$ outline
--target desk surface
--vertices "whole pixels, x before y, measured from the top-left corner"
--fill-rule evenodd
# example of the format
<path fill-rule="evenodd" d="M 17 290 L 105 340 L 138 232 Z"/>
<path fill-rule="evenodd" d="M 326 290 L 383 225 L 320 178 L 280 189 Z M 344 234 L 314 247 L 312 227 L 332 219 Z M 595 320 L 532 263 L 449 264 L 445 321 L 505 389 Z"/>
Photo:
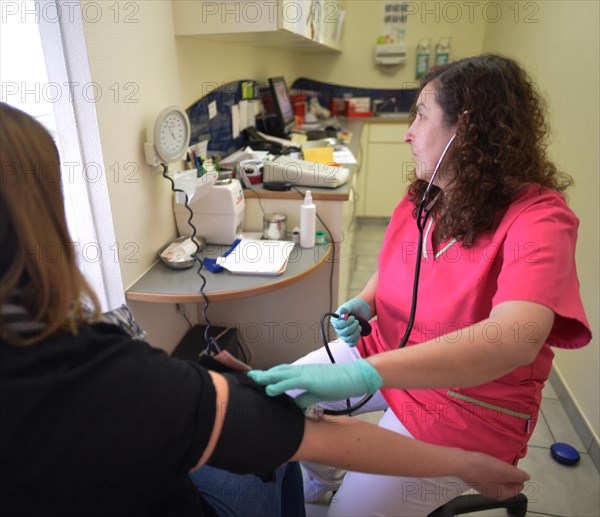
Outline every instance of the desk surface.
<path fill-rule="evenodd" d="M 305 249 L 295 246 L 288 261 L 286 271 L 279 276 L 233 274 L 228 271 L 213 273 L 202 267 L 202 273 L 206 279 L 205 293 L 209 301 L 223 301 L 248 297 L 274 291 L 298 282 L 326 263 L 331 254 L 331 245 Z M 126 298 L 130 300 L 165 303 L 198 303 L 204 300 L 199 291 L 203 281 L 198 274 L 198 266 L 183 270 L 172 270 L 159 261 L 126 292 Z M 230 247 L 224 246 L 208 245 L 201 257 L 220 257 Z"/>

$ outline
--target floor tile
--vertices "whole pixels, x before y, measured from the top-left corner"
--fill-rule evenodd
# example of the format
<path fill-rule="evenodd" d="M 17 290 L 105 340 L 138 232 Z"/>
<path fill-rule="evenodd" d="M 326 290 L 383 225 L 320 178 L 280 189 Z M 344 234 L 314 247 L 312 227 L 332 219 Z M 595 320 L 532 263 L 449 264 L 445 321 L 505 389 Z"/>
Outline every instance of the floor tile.
<path fill-rule="evenodd" d="M 385 229 L 375 230 L 371 229 L 361 228 L 355 235 L 355 242 L 378 244 L 381 244 L 383 241 L 385 233 Z"/>
<path fill-rule="evenodd" d="M 533 433 L 529 441 L 529 447 L 533 446 L 549 448 L 554 442 L 554 440 L 547 422 L 542 413 L 541 413 Z"/>
<path fill-rule="evenodd" d="M 362 289 L 367 283 L 371 277 L 373 272 L 371 271 L 355 271 L 352 275 L 350 279 L 349 285 L 349 289 Z"/>
<path fill-rule="evenodd" d="M 382 245 L 378 242 L 376 243 L 364 242 L 357 242 L 355 241 L 354 245 L 353 252 L 359 255 L 377 256 Z"/>
<path fill-rule="evenodd" d="M 554 442 L 565 442 L 576 448 L 580 452 L 587 452 L 573 425 L 569 419 L 560 401 L 552 399 L 544 398 L 541 405 L 541 411 L 549 427 Z"/>
<path fill-rule="evenodd" d="M 369 255 L 363 255 L 357 253 L 353 272 L 366 271 L 372 273 L 376 271 L 378 266 L 378 261 L 377 256 Z"/>
<path fill-rule="evenodd" d="M 600 516 L 600 475 L 587 454 L 582 454 L 579 464 L 573 467 L 564 466 L 556 462 L 551 458 L 549 449 L 532 447 L 525 458 L 519 463 L 519 467 L 530 473 L 531 479 L 526 486 L 524 492 L 528 497 L 528 515 L 534 515 L 538 512 L 554 516 L 575 517 L 595 517 Z"/>

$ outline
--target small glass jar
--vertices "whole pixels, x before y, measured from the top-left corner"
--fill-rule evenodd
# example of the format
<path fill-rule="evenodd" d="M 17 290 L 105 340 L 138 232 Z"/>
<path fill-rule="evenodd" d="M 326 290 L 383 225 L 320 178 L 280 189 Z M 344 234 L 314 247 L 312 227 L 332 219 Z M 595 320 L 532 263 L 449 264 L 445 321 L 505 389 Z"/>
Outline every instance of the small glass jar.
<path fill-rule="evenodd" d="M 287 232 L 287 216 L 282 213 L 269 213 L 264 215 L 263 220 L 263 239 L 272 240 L 286 240 Z"/>

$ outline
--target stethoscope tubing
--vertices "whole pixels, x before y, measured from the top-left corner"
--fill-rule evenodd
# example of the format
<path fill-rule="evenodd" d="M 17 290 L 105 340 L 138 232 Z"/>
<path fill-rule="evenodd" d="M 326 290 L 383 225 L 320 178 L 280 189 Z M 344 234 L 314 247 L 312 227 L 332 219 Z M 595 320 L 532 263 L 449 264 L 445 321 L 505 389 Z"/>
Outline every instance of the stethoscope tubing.
<path fill-rule="evenodd" d="M 417 209 L 416 219 L 416 223 L 418 230 L 418 239 L 417 252 L 413 282 L 413 287 L 409 320 L 403 336 L 397 348 L 400 349 L 406 345 L 413 329 L 417 306 L 418 296 L 418 289 L 423 251 L 423 241 L 424 231 L 432 209 L 440 193 L 431 202 L 429 201 L 431 188 L 436 177 L 441 164 L 450 146 L 456 137 L 456 133 L 453 133 L 445 147 L 437 163 Z M 350 415 L 355 412 L 363 406 L 372 398 L 373 394 L 368 394 L 352 407 L 349 399 L 346 399 L 346 408 L 337 410 L 336 409 L 322 408 L 323 414 L 335 416 Z M 324 346 L 332 364 L 336 363 L 329 347 L 327 338 L 324 329 L 324 319 L 328 316 L 333 316 L 338 317 L 338 315 L 333 313 L 325 313 L 321 319 L 320 331 Z"/>

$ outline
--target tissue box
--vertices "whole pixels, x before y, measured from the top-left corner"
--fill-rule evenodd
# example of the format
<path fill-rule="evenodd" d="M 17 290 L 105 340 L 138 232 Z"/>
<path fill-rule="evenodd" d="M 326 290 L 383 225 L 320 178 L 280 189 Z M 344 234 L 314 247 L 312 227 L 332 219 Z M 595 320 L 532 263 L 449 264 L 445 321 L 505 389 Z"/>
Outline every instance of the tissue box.
<path fill-rule="evenodd" d="M 368 97 L 359 97 L 355 98 L 351 98 L 346 100 L 346 116 L 350 117 L 354 117 L 363 116 L 363 117 L 372 115 L 371 106 L 371 99 Z"/>

